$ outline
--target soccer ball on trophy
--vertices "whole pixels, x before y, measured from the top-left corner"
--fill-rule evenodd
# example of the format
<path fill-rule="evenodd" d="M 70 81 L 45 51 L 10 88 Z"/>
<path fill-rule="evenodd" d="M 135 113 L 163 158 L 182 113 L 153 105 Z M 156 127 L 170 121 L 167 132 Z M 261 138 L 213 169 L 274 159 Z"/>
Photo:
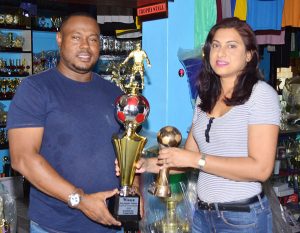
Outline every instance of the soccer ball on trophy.
<path fill-rule="evenodd" d="M 182 138 L 181 134 L 177 128 L 171 126 L 167 126 L 160 129 L 160 130 L 157 135 L 157 140 L 160 145 L 167 147 L 176 147 L 179 145 L 180 145 Z"/>
<path fill-rule="evenodd" d="M 141 124 L 146 120 L 148 115 L 149 115 L 150 108 L 149 104 L 147 100 L 144 96 L 140 95 L 128 95 L 124 94 L 126 95 L 121 95 L 116 101 L 116 116 L 119 122 L 124 124 L 131 123 L 135 124 L 137 126 Z"/>

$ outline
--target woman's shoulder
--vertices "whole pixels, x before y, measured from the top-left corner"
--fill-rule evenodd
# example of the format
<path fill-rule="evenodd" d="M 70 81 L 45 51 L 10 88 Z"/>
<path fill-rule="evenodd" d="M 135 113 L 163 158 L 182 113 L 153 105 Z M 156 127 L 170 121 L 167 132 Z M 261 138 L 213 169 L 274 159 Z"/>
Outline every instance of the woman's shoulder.
<path fill-rule="evenodd" d="M 259 80 L 253 87 L 253 88 L 252 92 L 251 97 L 255 97 L 256 96 L 261 97 L 272 96 L 278 98 L 278 94 L 276 90 L 269 84 L 265 81 Z"/>
<path fill-rule="evenodd" d="M 262 106 L 262 108 L 263 108 L 269 105 L 271 106 L 276 105 L 276 107 L 279 103 L 279 97 L 277 92 L 271 85 L 264 81 L 258 81 L 253 87 L 252 93 L 249 99 L 248 104 L 250 104 L 250 106 L 254 106 L 254 105 L 258 106 Z"/>

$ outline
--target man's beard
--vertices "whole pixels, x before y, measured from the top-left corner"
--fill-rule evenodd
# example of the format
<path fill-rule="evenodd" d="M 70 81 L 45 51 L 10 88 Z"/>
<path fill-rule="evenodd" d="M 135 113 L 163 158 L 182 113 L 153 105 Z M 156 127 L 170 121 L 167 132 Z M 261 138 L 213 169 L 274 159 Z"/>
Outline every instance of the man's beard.
<path fill-rule="evenodd" d="M 88 66 L 80 66 L 75 64 L 71 64 L 72 66 L 77 72 L 82 73 L 86 73 L 92 71 L 95 64 L 92 64 Z"/>

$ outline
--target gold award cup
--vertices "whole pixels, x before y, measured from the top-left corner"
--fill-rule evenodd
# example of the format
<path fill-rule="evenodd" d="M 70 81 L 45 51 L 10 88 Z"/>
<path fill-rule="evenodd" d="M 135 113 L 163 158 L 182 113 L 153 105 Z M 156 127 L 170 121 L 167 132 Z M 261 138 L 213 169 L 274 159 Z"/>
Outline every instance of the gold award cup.
<path fill-rule="evenodd" d="M 116 101 L 116 119 L 123 124 L 125 128 L 124 133 L 120 135 L 113 135 L 112 139 L 118 162 L 120 169 L 120 178 L 121 186 L 119 195 L 116 195 L 109 203 L 109 207 L 110 211 L 115 218 L 122 222 L 125 231 L 139 231 L 138 222 L 140 219 L 140 210 L 139 206 L 140 202 L 140 198 L 135 189 L 132 185 L 134 180 L 135 172 L 135 164 L 140 158 L 143 149 L 147 141 L 146 137 L 141 136 L 137 132 L 137 127 L 143 123 L 147 119 L 150 109 L 149 104 L 146 98 L 138 93 L 138 89 L 133 86 L 126 90 L 128 90 L 127 94 L 124 94 L 118 97 Z"/>
<path fill-rule="evenodd" d="M 167 126 L 162 128 L 161 128 L 157 135 L 157 139 L 159 146 L 160 149 L 166 147 L 177 147 L 180 145 L 182 138 L 180 131 L 176 128 L 172 126 Z M 169 179 L 169 168 L 162 168 L 164 169 L 160 169 L 159 173 L 155 182 L 152 183 L 147 191 L 153 195 L 160 197 L 170 197 L 171 195 L 170 187 L 168 177 Z"/>

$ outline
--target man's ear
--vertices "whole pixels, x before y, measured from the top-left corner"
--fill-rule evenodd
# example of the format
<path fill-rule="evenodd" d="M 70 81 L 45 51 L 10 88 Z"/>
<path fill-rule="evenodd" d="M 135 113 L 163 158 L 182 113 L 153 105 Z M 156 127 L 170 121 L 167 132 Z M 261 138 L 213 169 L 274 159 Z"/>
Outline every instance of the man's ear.
<path fill-rule="evenodd" d="M 62 36 L 60 32 L 57 32 L 56 36 L 56 40 L 59 48 L 61 47 L 62 40 Z"/>

